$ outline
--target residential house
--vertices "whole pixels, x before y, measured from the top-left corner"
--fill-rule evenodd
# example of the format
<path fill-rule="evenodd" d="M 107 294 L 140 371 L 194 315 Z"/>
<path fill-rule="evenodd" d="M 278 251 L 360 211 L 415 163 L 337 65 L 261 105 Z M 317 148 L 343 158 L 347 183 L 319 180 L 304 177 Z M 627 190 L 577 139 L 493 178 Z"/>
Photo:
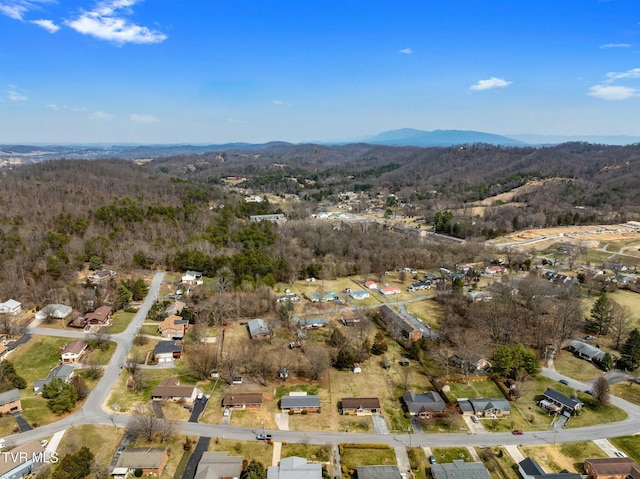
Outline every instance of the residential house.
<path fill-rule="evenodd" d="M 19 391 L 16 387 L 7 391 L 0 393 L 0 415 L 23 411 L 22 410 Z"/>
<path fill-rule="evenodd" d="M 350 297 L 355 300 L 362 300 L 367 298 L 370 297 L 370 293 L 368 291 L 364 290 L 352 290 L 349 294 Z"/>
<path fill-rule="evenodd" d="M 456 265 L 456 270 L 465 274 L 472 270 L 474 268 L 470 265 L 465 263 L 460 264 Z"/>
<path fill-rule="evenodd" d="M 345 326 L 353 326 L 360 322 L 361 320 L 360 316 L 351 311 L 346 311 L 342 313 L 341 318 L 341 323 Z"/>
<path fill-rule="evenodd" d="M 250 215 L 249 219 L 252 222 L 260 222 L 265 221 L 272 222 L 281 223 L 286 221 L 286 216 L 283 214 L 266 214 L 264 215 Z"/>
<path fill-rule="evenodd" d="M 300 297 L 299 294 L 295 293 L 287 293 L 284 295 L 279 296 L 276 298 L 276 302 L 280 303 L 288 301 L 295 302 L 296 302 L 300 301 Z"/>
<path fill-rule="evenodd" d="M 222 406 L 226 408 L 247 409 L 262 409 L 263 399 L 262 393 L 229 393 L 224 396 L 222 402 Z"/>
<path fill-rule="evenodd" d="M 251 339 L 256 340 L 267 340 L 271 339 L 271 332 L 267 324 L 264 320 L 260 318 L 256 318 L 251 320 L 247 323 Z"/>
<path fill-rule="evenodd" d="M 376 282 L 372 280 L 367 280 L 364 285 L 365 285 L 366 288 L 371 289 L 378 289 L 378 286 Z"/>
<path fill-rule="evenodd" d="M 105 305 L 98 307 L 95 311 L 85 314 L 84 318 L 85 324 L 99 327 L 104 326 L 109 324 L 112 316 L 112 307 Z"/>
<path fill-rule="evenodd" d="M 406 410 L 410 415 L 419 417 L 420 418 L 430 418 L 445 415 L 446 413 L 446 404 L 437 391 L 431 391 L 420 394 L 412 391 L 409 391 L 403 394 L 402 399 Z"/>
<path fill-rule="evenodd" d="M 398 466 L 386 465 L 373 465 L 371 466 L 357 466 L 356 469 L 358 479 L 404 479 L 400 472 Z"/>
<path fill-rule="evenodd" d="M 584 477 L 580 474 L 570 472 L 565 469 L 557 473 L 547 473 L 533 458 L 526 458 L 518 464 L 518 471 L 523 479 L 581 479 Z"/>
<path fill-rule="evenodd" d="M 640 479 L 640 465 L 635 461 L 628 457 L 611 457 L 609 458 L 596 458 L 584 460 L 584 469 L 589 479 Z"/>
<path fill-rule="evenodd" d="M 574 353 L 574 355 L 580 358 L 591 362 L 598 363 L 602 363 L 605 357 L 606 352 L 602 350 L 584 342 L 577 340 L 569 340 L 568 350 Z"/>
<path fill-rule="evenodd" d="M 493 300 L 493 295 L 488 291 L 469 291 L 466 295 L 467 300 L 471 302 L 487 302 Z"/>
<path fill-rule="evenodd" d="M 71 342 L 64 346 L 61 352 L 61 363 L 73 363 L 78 362 L 86 351 L 88 347 L 88 345 L 86 341 L 78 339 Z"/>
<path fill-rule="evenodd" d="M 49 304 L 43 308 L 39 311 L 35 313 L 35 319 L 40 321 L 45 320 L 50 318 L 55 319 L 66 319 L 71 315 L 73 310 L 71 306 L 60 304 Z"/>
<path fill-rule="evenodd" d="M 182 342 L 174 340 L 169 341 L 162 341 L 157 344 L 154 349 L 154 358 L 157 363 L 168 363 L 173 362 L 182 358 L 183 352 L 183 347 Z"/>
<path fill-rule="evenodd" d="M 453 478 L 458 479 L 491 479 L 490 475 L 486 467 L 481 462 L 466 462 L 462 460 L 453 460 L 453 463 L 433 464 L 431 466 L 431 472 L 433 479 L 449 479 Z"/>
<path fill-rule="evenodd" d="M 204 452 L 198 463 L 194 479 L 237 479 L 241 476 L 244 457 L 240 456 L 231 456 L 226 452 Z"/>
<path fill-rule="evenodd" d="M 327 322 L 326 318 L 308 318 L 306 319 L 302 319 L 298 321 L 298 327 L 301 329 L 315 329 L 326 326 Z"/>
<path fill-rule="evenodd" d="M 112 472 L 114 479 L 125 478 L 130 475 L 133 475 L 137 469 L 141 469 L 143 476 L 161 477 L 169 458 L 168 449 L 164 448 L 143 448 L 125 448 L 118 457 L 115 467 Z"/>
<path fill-rule="evenodd" d="M 318 463 L 308 463 L 306 458 L 292 456 L 280 460 L 279 466 L 270 466 L 267 471 L 267 479 L 322 479 L 322 465 Z"/>
<path fill-rule="evenodd" d="M 75 371 L 73 367 L 67 364 L 63 364 L 53 368 L 45 379 L 41 380 L 34 380 L 34 394 L 42 394 L 42 390 L 44 386 L 48 384 L 53 380 L 57 378 L 62 380 L 67 383 L 69 383 L 74 375 Z"/>
<path fill-rule="evenodd" d="M 360 416 L 377 414 L 381 414 L 381 405 L 379 399 L 375 396 L 370 398 L 342 398 L 340 408 L 340 414 L 347 415 L 356 415 Z"/>
<path fill-rule="evenodd" d="M 459 400 L 457 404 L 458 408 L 463 415 L 474 415 L 478 417 L 491 418 L 501 418 L 510 416 L 511 412 L 511 406 L 508 400 L 501 398 L 491 398 L 487 399 L 483 398 L 475 398 L 477 399 Z"/>
<path fill-rule="evenodd" d="M 583 403 L 562 393 L 551 388 L 548 388 L 543 394 L 543 399 L 538 402 L 539 406 L 551 413 L 558 414 L 562 414 L 566 416 L 570 416 L 575 414 L 582 409 Z"/>
<path fill-rule="evenodd" d="M 198 271 L 187 271 L 181 278 L 181 282 L 190 285 L 203 285 L 203 273 Z"/>
<path fill-rule="evenodd" d="M 283 396 L 280 401 L 280 410 L 295 414 L 301 413 L 316 412 L 320 412 L 320 400 L 318 395 L 308 395 L 305 393 L 296 393 L 292 392 L 287 396 Z"/>
<path fill-rule="evenodd" d="M 91 274 L 87 276 L 87 279 L 95 283 L 100 283 L 107 280 L 112 277 L 116 275 L 116 272 L 112 270 L 106 270 L 102 269 L 100 270 L 95 270 Z"/>
<path fill-rule="evenodd" d="M 0 304 L 0 314 L 17 315 L 21 312 L 21 303 L 12 299 L 10 299 Z"/>
<path fill-rule="evenodd" d="M 29 476 L 36 471 L 36 469 L 45 463 L 51 463 L 53 458 L 51 454 L 47 453 L 39 440 L 34 440 L 16 447 L 0 455 L 0 477 L 3 479 L 20 479 L 24 477 Z"/>
<path fill-rule="evenodd" d="M 387 330 L 393 337 L 401 337 L 406 340 L 416 341 L 422 338 L 422 332 L 414 324 L 411 318 L 406 317 L 405 315 L 393 309 L 387 305 L 380 306 L 380 311 Z"/>
<path fill-rule="evenodd" d="M 151 400 L 183 401 L 190 404 L 193 404 L 197 397 L 202 391 L 195 386 L 191 385 L 180 385 L 179 379 L 171 378 L 165 378 L 160 383 L 152 392 Z"/>
<path fill-rule="evenodd" d="M 309 295 L 309 299 L 312 303 L 323 302 L 327 302 L 334 301 L 339 299 L 338 295 L 332 291 L 329 291 L 323 294 L 317 291 Z"/>
<path fill-rule="evenodd" d="M 489 275 L 504 274 L 506 270 L 507 269 L 503 266 L 497 265 L 487 267 L 484 271 L 484 274 Z"/>
<path fill-rule="evenodd" d="M 401 293 L 401 289 L 399 287 L 395 286 L 388 286 L 381 289 L 380 288 L 380 292 L 386 296 L 395 295 L 395 294 L 399 294 Z"/>
<path fill-rule="evenodd" d="M 184 320 L 181 316 L 175 315 L 171 315 L 164 319 L 158 326 L 157 330 L 160 335 L 166 338 L 177 339 L 182 339 L 185 335 L 187 331 L 188 325 L 188 320 Z"/>
<path fill-rule="evenodd" d="M 186 305 L 184 302 L 177 300 L 167 307 L 165 311 L 169 316 L 174 315 L 180 315 L 180 314 Z"/>

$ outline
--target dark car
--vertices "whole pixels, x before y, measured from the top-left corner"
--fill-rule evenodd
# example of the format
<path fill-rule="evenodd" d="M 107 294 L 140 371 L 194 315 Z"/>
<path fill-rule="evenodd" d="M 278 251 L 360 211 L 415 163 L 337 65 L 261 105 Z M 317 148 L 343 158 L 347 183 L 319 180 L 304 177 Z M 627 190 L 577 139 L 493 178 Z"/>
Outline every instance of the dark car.
<path fill-rule="evenodd" d="M 589 390 L 585 390 L 584 393 L 589 395 L 593 396 L 593 391 Z"/>
<path fill-rule="evenodd" d="M 514 435 L 522 435 L 525 433 L 521 430 L 517 429 L 518 430 L 513 430 L 512 433 Z"/>
<path fill-rule="evenodd" d="M 569 385 L 569 382 L 567 380 L 563 379 L 559 380 L 558 382 L 561 384 L 565 385 Z"/>
<path fill-rule="evenodd" d="M 436 459 L 434 455 L 430 455 L 429 458 L 429 463 L 432 464 L 436 464 Z"/>

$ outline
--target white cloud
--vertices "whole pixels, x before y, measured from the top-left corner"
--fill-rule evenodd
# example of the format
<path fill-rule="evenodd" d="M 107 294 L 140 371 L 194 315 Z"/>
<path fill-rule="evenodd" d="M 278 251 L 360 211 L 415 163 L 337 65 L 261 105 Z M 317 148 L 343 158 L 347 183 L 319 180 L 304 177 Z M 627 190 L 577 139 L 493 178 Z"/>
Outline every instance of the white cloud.
<path fill-rule="evenodd" d="M 13 85 L 9 85 L 8 91 L 7 94 L 7 98 L 12 101 L 24 101 L 28 100 L 28 97 L 18 91 L 17 87 Z"/>
<path fill-rule="evenodd" d="M 640 68 L 634 68 L 623 72 L 608 72 L 606 75 L 608 82 L 612 82 L 616 80 L 628 78 L 640 78 Z"/>
<path fill-rule="evenodd" d="M 119 44 L 131 43 L 144 44 L 158 43 L 163 41 L 168 37 L 164 34 L 130 22 L 122 16 L 132 13 L 131 7 L 140 0 L 112 0 L 99 3 L 92 11 L 83 11 L 76 19 L 65 22 L 69 27 L 80 33 Z"/>
<path fill-rule="evenodd" d="M 589 95 L 601 99 L 614 101 L 627 99 L 638 95 L 640 91 L 637 89 L 624 86 L 604 85 L 596 85 L 589 88 Z"/>
<path fill-rule="evenodd" d="M 53 21 L 45 19 L 41 19 L 39 20 L 34 20 L 30 22 L 34 24 L 35 24 L 46 30 L 50 33 L 55 33 L 61 28 L 53 22 Z"/>
<path fill-rule="evenodd" d="M 94 112 L 90 114 L 88 118 L 92 120 L 96 120 L 100 121 L 105 120 L 110 120 L 114 118 L 114 116 L 108 113 L 99 110 Z"/>
<path fill-rule="evenodd" d="M 148 114 L 131 114 L 130 116 L 130 120 L 135 122 L 138 123 L 147 124 L 158 123 L 160 119 L 158 119 L 152 115 Z"/>
<path fill-rule="evenodd" d="M 52 3 L 52 0 L 0 0 L 0 13 L 16 20 L 22 21 L 24 19 L 24 15 L 30 11 L 39 9 L 41 4 Z"/>
<path fill-rule="evenodd" d="M 413 52 L 411 48 L 406 48 L 398 51 L 400 52 L 398 53 L 407 54 L 412 54 Z"/>
<path fill-rule="evenodd" d="M 58 105 L 54 104 L 50 104 L 46 105 L 46 107 L 52 110 L 53 110 L 57 111 L 61 109 L 60 108 Z"/>
<path fill-rule="evenodd" d="M 600 49 L 620 48 L 630 48 L 632 44 L 622 43 L 608 43 L 610 44 L 606 44 L 600 45 Z"/>
<path fill-rule="evenodd" d="M 497 88 L 503 88 L 511 84 L 512 82 L 507 81 L 501 78 L 493 77 L 488 79 L 480 80 L 475 84 L 470 86 L 470 89 L 476 91 L 480 91 L 492 89 Z"/>

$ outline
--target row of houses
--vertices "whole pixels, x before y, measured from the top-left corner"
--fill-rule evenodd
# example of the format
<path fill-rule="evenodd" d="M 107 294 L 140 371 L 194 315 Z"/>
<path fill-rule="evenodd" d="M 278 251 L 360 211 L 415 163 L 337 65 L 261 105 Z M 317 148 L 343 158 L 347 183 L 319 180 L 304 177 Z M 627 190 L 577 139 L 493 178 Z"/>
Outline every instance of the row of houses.
<path fill-rule="evenodd" d="M 282 397 L 280 401 L 280 409 L 291 414 L 318 412 L 321 410 L 320 398 L 316 395 L 308 395 L 305 393 L 294 393 Z M 381 414 L 381 405 L 379 399 L 374 397 L 367 398 L 342 398 L 339 404 L 340 413 L 344 415 L 356 415 L 360 416 L 377 414 Z M 263 393 L 228 393 L 223 398 L 222 403 L 222 407 L 230 409 L 239 409 L 243 410 L 252 409 L 262 409 L 263 403 Z"/>

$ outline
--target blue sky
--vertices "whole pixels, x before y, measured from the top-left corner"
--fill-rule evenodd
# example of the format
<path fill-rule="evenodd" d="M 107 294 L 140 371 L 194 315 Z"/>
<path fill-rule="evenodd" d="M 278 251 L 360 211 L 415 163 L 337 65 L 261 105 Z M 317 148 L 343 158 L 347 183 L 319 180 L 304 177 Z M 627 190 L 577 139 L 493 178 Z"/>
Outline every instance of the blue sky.
<path fill-rule="evenodd" d="M 397 128 L 480 130 L 497 134 L 640 135 L 640 0 L 201 0 L 0 0 L 0 143 L 75 142 L 202 143 L 288 141 L 292 142 L 353 139 Z"/>

